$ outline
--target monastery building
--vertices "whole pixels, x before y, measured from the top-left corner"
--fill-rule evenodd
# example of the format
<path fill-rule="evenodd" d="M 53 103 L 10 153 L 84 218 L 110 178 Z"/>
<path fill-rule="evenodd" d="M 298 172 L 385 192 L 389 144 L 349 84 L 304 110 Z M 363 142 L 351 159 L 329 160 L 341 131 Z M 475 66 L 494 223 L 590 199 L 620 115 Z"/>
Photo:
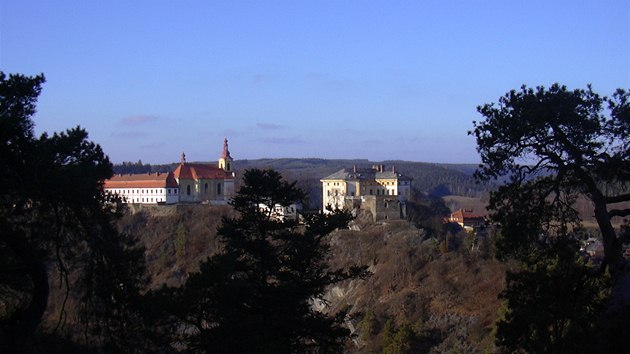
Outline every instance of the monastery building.
<path fill-rule="evenodd" d="M 233 159 L 230 155 L 228 148 L 228 142 L 225 138 L 222 152 L 217 165 L 197 163 L 188 163 L 184 153 L 182 153 L 181 162 L 173 172 L 161 173 L 117 175 L 105 181 L 104 188 L 107 192 L 119 195 L 124 203 L 155 204 L 204 203 L 221 205 L 227 203 L 234 193 L 234 182 L 235 174 L 233 168 Z"/>

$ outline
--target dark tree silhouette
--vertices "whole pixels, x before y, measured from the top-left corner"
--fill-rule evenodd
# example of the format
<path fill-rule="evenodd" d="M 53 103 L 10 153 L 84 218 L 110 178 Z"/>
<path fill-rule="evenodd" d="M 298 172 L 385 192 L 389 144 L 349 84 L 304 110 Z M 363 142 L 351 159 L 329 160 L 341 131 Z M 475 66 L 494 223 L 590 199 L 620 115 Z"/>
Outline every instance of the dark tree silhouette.
<path fill-rule="evenodd" d="M 129 304 L 141 283 L 142 266 L 142 251 L 134 250 L 132 241 L 118 234 L 112 222 L 118 213 L 116 200 L 103 193 L 102 182 L 112 174 L 111 164 L 99 146 L 87 140 L 87 132 L 79 127 L 49 136 L 45 134 L 35 138 L 31 117 L 35 112 L 35 105 L 44 80 L 43 75 L 32 77 L 17 75 L 7 76 L 0 72 L 0 263 L 2 267 L 0 278 L 0 343 L 1 351 L 29 352 L 35 349 L 37 341 L 34 336 L 47 307 L 50 289 L 49 276 L 54 273 L 60 277 L 55 283 L 74 293 L 79 301 L 82 319 L 91 342 L 100 339 L 112 344 L 128 335 L 124 328 L 130 315 Z M 69 274 L 73 276 L 72 285 L 68 278 Z"/>
<path fill-rule="evenodd" d="M 576 264 L 575 257 L 559 258 L 562 252 L 558 251 L 556 257 L 541 257 L 542 251 L 562 244 L 570 248 L 572 235 L 580 231 L 581 221 L 574 203 L 577 197 L 584 196 L 592 202 L 594 215 L 603 239 L 605 259 L 599 273 L 602 277 L 606 268 L 612 277 L 612 292 L 608 307 L 607 317 L 626 312 L 630 304 L 630 277 L 625 259 L 622 254 L 622 243 L 611 221 L 615 217 L 630 215 L 630 210 L 616 207 L 616 203 L 630 200 L 630 105 L 628 92 L 618 89 L 611 98 L 602 97 L 592 91 L 591 87 L 570 91 L 566 87 L 555 84 L 549 88 L 539 87 L 535 89 L 523 87 L 518 91 L 511 91 L 499 99 L 498 104 L 487 104 L 477 108 L 486 120 L 474 123 L 474 130 L 469 133 L 476 137 L 478 149 L 483 163 L 475 175 L 481 180 L 506 179 L 505 184 L 491 194 L 490 205 L 494 219 L 502 225 L 502 240 L 499 244 L 499 254 L 515 256 L 524 261 L 529 273 L 512 279 L 511 285 L 518 287 L 531 278 L 528 284 L 539 287 L 547 284 L 547 291 L 553 288 L 553 273 L 549 268 L 545 282 L 540 279 L 540 259 L 573 265 L 565 268 L 568 274 L 583 274 L 583 265 Z M 576 291 L 576 297 L 562 299 L 558 304 L 570 301 L 581 303 L 584 313 L 592 313 L 587 309 L 592 303 L 583 298 L 584 294 L 595 296 L 600 292 Z M 577 275 L 571 285 L 578 288 L 590 282 Z M 514 289 L 507 289 L 506 297 L 516 294 Z M 540 326 L 534 330 L 521 328 L 532 332 L 542 330 Z M 517 297 L 512 297 L 513 303 L 518 303 Z"/>
<path fill-rule="evenodd" d="M 231 203 L 240 216 L 236 218 L 225 218 L 219 230 L 224 246 L 224 251 L 202 263 L 199 272 L 192 274 L 181 288 L 165 288 L 148 296 L 158 303 L 152 307 L 165 312 L 155 314 L 161 331 L 158 336 L 173 344 L 183 344 L 191 352 L 238 353 L 280 353 L 339 352 L 350 333 L 343 325 L 344 312 L 331 316 L 316 310 L 314 306 L 325 306 L 323 295 L 328 285 L 344 280 L 366 275 L 365 267 L 355 267 L 344 270 L 329 270 L 325 262 L 329 249 L 324 237 L 337 228 L 345 227 L 351 219 L 349 213 L 337 210 L 329 214 L 319 214 L 306 217 L 302 226 L 294 220 L 280 218 L 275 207 L 287 207 L 303 198 L 305 194 L 293 184 L 282 180 L 280 174 L 272 170 L 251 169 L 245 172 L 241 188 Z"/>

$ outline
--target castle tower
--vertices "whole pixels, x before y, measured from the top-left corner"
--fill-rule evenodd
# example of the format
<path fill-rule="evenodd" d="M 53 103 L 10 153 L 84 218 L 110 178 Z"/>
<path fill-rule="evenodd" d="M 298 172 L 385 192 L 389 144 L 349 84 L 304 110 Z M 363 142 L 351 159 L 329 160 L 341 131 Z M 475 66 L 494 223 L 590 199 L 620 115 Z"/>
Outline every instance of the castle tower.
<path fill-rule="evenodd" d="M 232 172 L 233 170 L 233 159 L 230 155 L 230 153 L 228 149 L 228 142 L 227 138 L 224 139 L 223 150 L 221 156 L 218 161 L 218 166 L 222 169 L 227 172 Z"/>

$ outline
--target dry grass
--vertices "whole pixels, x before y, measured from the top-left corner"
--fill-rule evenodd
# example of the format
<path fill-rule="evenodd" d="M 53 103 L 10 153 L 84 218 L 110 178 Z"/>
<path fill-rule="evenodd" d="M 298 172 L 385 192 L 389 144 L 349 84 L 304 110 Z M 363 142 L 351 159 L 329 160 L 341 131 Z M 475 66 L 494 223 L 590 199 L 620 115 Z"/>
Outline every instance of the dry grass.
<path fill-rule="evenodd" d="M 503 290 L 506 265 L 494 261 L 453 252 L 440 254 L 434 240 L 423 240 L 424 232 L 404 222 L 378 225 L 372 225 L 360 231 L 339 231 L 331 237 L 333 255 L 330 262 L 335 266 L 345 266 L 352 263 L 360 263 L 368 265 L 373 274 L 368 280 L 343 283 L 328 295 L 334 310 L 349 305 L 353 306 L 352 311 L 359 319 L 368 311 L 374 312 L 381 327 L 389 318 L 399 325 L 406 323 L 416 324 L 421 323 L 424 330 L 444 334 L 435 350 L 439 351 L 463 348 L 471 352 L 494 351 L 492 330 L 500 303 L 497 296 Z M 362 342 L 362 347 L 349 347 L 348 352 L 366 353 L 378 349 L 381 336 L 377 335 Z"/>
<path fill-rule="evenodd" d="M 190 205 L 179 205 L 177 206 L 144 207 L 132 214 L 127 214 L 119 223 L 121 230 L 139 238 L 141 243 L 146 248 L 145 258 L 150 279 L 149 288 L 154 289 L 159 287 L 163 284 L 174 286 L 180 285 L 190 273 L 198 270 L 199 263 L 219 251 L 221 246 L 217 233 L 217 229 L 220 225 L 223 216 L 234 216 L 234 210 L 228 206 Z"/>

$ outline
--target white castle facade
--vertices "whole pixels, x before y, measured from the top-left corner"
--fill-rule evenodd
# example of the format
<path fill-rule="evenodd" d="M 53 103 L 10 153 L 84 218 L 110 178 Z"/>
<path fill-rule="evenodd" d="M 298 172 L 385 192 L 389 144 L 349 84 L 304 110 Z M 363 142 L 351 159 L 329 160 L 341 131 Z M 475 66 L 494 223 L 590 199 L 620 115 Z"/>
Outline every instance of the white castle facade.
<path fill-rule="evenodd" d="M 370 168 L 364 168 L 360 169 L 355 166 L 350 169 L 342 169 L 322 179 L 323 203 L 323 209 L 326 213 L 327 207 L 350 210 L 359 209 L 367 210 L 372 213 L 374 220 L 406 217 L 406 202 L 411 196 L 411 178 L 397 172 L 395 166 L 388 170 L 382 165 L 374 165 Z"/>

